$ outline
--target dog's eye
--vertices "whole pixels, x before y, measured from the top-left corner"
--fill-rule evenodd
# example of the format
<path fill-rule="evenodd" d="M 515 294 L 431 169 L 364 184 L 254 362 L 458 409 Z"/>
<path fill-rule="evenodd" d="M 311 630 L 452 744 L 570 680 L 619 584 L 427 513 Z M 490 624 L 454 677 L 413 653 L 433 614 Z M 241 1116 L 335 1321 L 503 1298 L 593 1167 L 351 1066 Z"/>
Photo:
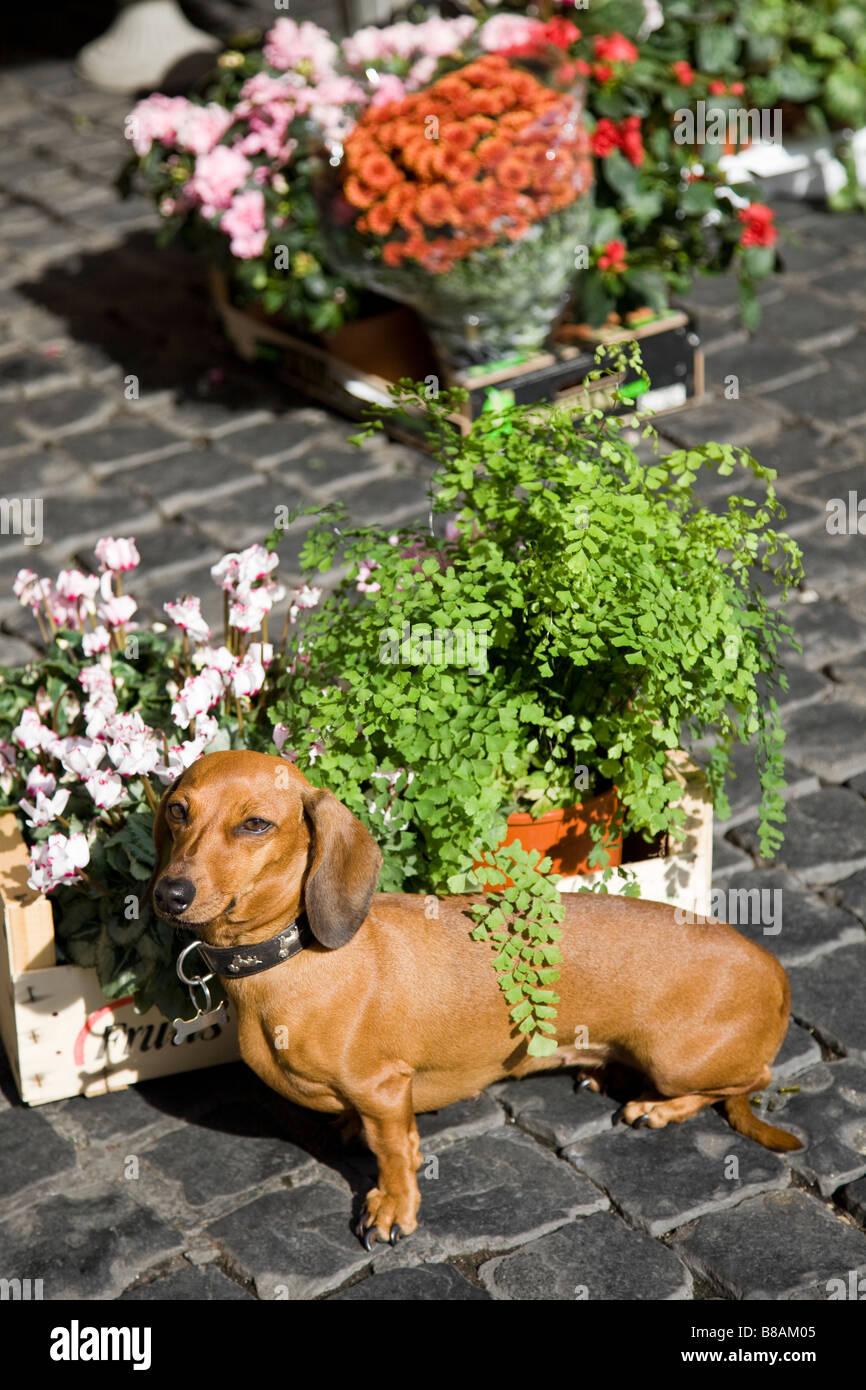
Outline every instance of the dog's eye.
<path fill-rule="evenodd" d="M 169 820 L 178 823 L 186 820 L 187 816 L 186 808 L 180 803 L 170 803 L 166 809 L 166 815 Z"/>
<path fill-rule="evenodd" d="M 250 817 L 243 822 L 242 829 L 254 833 L 262 833 L 272 827 L 272 823 L 263 818 L 257 817 Z"/>

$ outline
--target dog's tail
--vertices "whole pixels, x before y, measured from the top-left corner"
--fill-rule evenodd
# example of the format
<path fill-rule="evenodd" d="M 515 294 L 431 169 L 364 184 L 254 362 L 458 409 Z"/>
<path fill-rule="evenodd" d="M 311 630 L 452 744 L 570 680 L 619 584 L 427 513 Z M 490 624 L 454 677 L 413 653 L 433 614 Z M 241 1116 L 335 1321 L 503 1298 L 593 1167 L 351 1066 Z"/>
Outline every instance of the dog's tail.
<path fill-rule="evenodd" d="M 804 1146 L 795 1136 L 782 1129 L 767 1124 L 754 1114 L 748 1095 L 743 1094 L 724 1099 L 723 1104 L 727 1119 L 734 1130 L 772 1150 L 779 1151 L 791 1151 L 800 1149 Z"/>

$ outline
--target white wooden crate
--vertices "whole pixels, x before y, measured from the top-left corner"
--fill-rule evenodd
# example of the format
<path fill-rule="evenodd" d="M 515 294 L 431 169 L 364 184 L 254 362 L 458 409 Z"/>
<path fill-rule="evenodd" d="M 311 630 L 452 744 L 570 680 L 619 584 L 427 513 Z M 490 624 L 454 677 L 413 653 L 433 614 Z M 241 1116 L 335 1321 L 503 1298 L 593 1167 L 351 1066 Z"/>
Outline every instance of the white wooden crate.
<path fill-rule="evenodd" d="M 665 853 L 641 859 L 624 860 L 624 866 L 633 872 L 640 887 L 641 897 L 648 900 L 668 903 L 701 915 L 709 913 L 712 875 L 713 808 L 709 790 L 701 770 L 682 752 L 675 752 L 669 759 L 670 768 L 683 788 L 679 804 L 685 813 L 686 823 L 679 838 L 668 842 Z M 574 875 L 560 879 L 560 891 L 574 893 L 586 886 L 592 876 Z M 624 875 L 615 871 L 607 886 L 609 892 L 621 895 L 628 881 Z"/>
<path fill-rule="evenodd" d="M 131 999 L 108 1002 L 100 989 L 95 971 L 71 965 L 56 965 L 51 902 L 27 888 L 27 851 L 13 813 L 0 817 L 0 1034 L 23 1101 L 35 1105 L 79 1094 L 92 1095 L 123 1088 L 135 1082 L 232 1061 L 239 1057 L 235 1024 L 230 1015 L 227 1027 L 212 1026 L 175 1047 L 172 1026 L 156 1008 L 137 1015 Z"/>

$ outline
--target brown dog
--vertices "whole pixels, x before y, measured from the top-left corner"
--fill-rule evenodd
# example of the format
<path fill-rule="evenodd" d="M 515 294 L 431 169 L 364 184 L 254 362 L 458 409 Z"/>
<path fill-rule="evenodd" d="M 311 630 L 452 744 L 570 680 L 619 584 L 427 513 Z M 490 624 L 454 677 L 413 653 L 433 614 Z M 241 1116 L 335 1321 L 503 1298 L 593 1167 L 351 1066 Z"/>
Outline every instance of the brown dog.
<path fill-rule="evenodd" d="M 799 1149 L 799 1140 L 755 1117 L 747 1094 L 766 1085 L 788 1023 L 789 985 L 777 959 L 724 924 L 678 925 L 670 905 L 610 896 L 569 895 L 563 932 L 557 1052 L 548 1058 L 529 1057 L 498 988 L 488 947 L 470 940 L 465 898 L 441 898 L 438 918 L 428 918 L 420 896 L 375 893 L 382 857 L 371 835 L 331 793 L 316 789 L 286 760 L 251 752 L 219 752 L 194 763 L 162 798 L 154 830 L 158 854 L 168 865 L 155 875 L 154 903 L 160 915 L 200 936 L 237 1012 L 242 1057 L 269 1086 L 300 1105 L 359 1121 L 379 1166 L 378 1186 L 368 1192 L 360 1234 L 393 1241 L 416 1228 L 420 1197 L 415 1173 L 421 1161 L 415 1115 L 477 1094 L 495 1080 L 568 1065 L 596 1068 L 623 1063 L 648 1079 L 646 1093 L 623 1109 L 627 1122 L 660 1128 L 721 1100 L 732 1127 L 771 1149 Z M 205 973 L 193 953 L 190 973 Z M 590 1046 L 575 1046 L 577 1030 Z"/>

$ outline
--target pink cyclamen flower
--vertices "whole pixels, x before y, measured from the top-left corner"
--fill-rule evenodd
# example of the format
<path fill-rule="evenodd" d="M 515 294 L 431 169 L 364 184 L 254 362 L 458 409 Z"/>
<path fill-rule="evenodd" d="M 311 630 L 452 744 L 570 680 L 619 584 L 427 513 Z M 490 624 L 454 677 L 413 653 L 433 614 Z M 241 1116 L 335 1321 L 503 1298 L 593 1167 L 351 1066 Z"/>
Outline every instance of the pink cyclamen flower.
<path fill-rule="evenodd" d="M 266 678 L 266 669 L 273 658 L 273 646 L 269 644 L 253 643 L 249 648 L 237 665 L 231 679 L 232 692 L 237 697 L 252 697 L 259 693 L 263 686 Z"/>
<path fill-rule="evenodd" d="M 168 784 L 176 780 L 186 768 L 203 755 L 206 745 L 205 738 L 198 738 L 169 748 L 167 763 L 159 763 L 154 769 L 155 774 L 163 784 Z"/>
<path fill-rule="evenodd" d="M 280 70 L 300 70 L 314 82 L 320 81 L 334 71 L 338 52 L 337 46 L 330 38 L 326 30 L 310 21 L 299 22 L 281 16 L 266 35 L 263 51 L 265 61 L 271 66 Z"/>
<path fill-rule="evenodd" d="M 272 734 L 273 742 L 279 752 L 282 753 L 283 748 L 287 739 L 290 735 L 291 731 L 288 726 L 278 722 L 273 728 Z"/>
<path fill-rule="evenodd" d="M 185 193 L 201 206 L 202 214 L 208 218 L 216 216 L 217 212 L 228 208 L 236 192 L 244 185 L 252 170 L 250 162 L 239 150 L 219 144 L 210 152 L 197 158 L 194 172 L 185 187 Z"/>
<path fill-rule="evenodd" d="M 93 738 L 79 738 L 64 740 L 58 750 L 58 755 L 65 771 L 81 779 L 86 779 L 94 774 L 105 755 L 106 749 L 105 744 Z"/>
<path fill-rule="evenodd" d="M 26 791 L 28 796 L 35 796 L 40 793 L 44 796 L 49 797 L 54 793 L 57 783 L 53 774 L 45 770 L 38 764 L 29 771 L 26 782 Z"/>
<path fill-rule="evenodd" d="M 230 208 L 223 215 L 220 222 L 221 229 L 230 237 L 230 252 L 240 259 L 251 259 L 261 255 L 267 242 L 267 230 L 265 226 L 265 213 L 264 194 L 258 189 L 237 194 L 233 199 Z"/>
<path fill-rule="evenodd" d="M 19 723 L 12 731 L 11 737 L 13 742 L 21 749 L 30 750 L 49 750 L 56 740 L 56 735 L 51 729 L 42 724 L 36 709 L 28 707 L 22 713 Z"/>
<path fill-rule="evenodd" d="M 106 537 L 99 540 L 94 548 L 96 556 L 103 571 L 118 572 L 130 570 L 137 567 L 140 563 L 140 558 L 134 538 L 118 538 Z"/>
<path fill-rule="evenodd" d="M 219 725 L 217 719 L 207 714 L 201 714 L 195 717 L 193 729 L 195 741 L 201 741 L 206 748 L 216 737 L 219 732 Z"/>
<path fill-rule="evenodd" d="M 206 668 L 201 674 L 190 678 L 185 682 L 177 698 L 172 705 L 172 717 L 179 728 L 184 729 L 199 715 L 206 713 L 219 701 L 225 689 L 225 681 L 222 673 L 214 668 Z"/>
<path fill-rule="evenodd" d="M 221 560 L 211 567 L 211 575 L 215 583 L 226 592 L 233 590 L 237 582 L 240 557 L 238 553 L 232 552 L 223 556 Z"/>
<path fill-rule="evenodd" d="M 90 862 L 89 848 L 85 834 L 77 832 L 67 836 L 59 833 L 50 835 L 47 841 L 31 850 L 29 885 L 35 890 L 46 894 L 59 884 L 74 882 L 80 878 L 80 871 Z"/>
<path fill-rule="evenodd" d="M 234 112 L 214 102 L 205 105 L 199 105 L 190 103 L 177 121 L 176 142 L 178 148 L 197 155 L 208 154 L 218 143 L 234 121 Z"/>
<path fill-rule="evenodd" d="M 34 802 L 30 802 L 24 799 L 20 800 L 18 804 L 25 813 L 27 825 L 32 828 L 42 827 L 49 824 L 63 813 L 71 793 L 68 788 L 61 788 L 54 796 L 50 797 L 41 792 L 36 793 Z"/>
<path fill-rule="evenodd" d="M 108 629 L 99 624 L 95 629 L 84 633 L 82 639 L 82 647 L 84 655 L 89 658 L 108 649 L 111 643 L 111 635 Z"/>
<path fill-rule="evenodd" d="M 86 779 L 84 784 L 96 807 L 101 810 L 112 809 L 125 795 L 124 785 L 119 774 L 108 769 L 95 773 Z"/>
<path fill-rule="evenodd" d="M 79 570 L 61 570 L 56 580 L 55 591 L 58 596 L 70 603 L 77 602 L 81 600 L 93 602 L 100 587 L 100 581 L 97 575 L 87 575 Z"/>
<path fill-rule="evenodd" d="M 187 595 L 173 603 L 166 602 L 163 606 L 164 610 L 174 623 L 187 632 L 191 640 L 197 643 L 210 641 L 211 631 L 201 614 L 201 600 L 191 595 Z"/>
<path fill-rule="evenodd" d="M 138 608 L 136 600 L 130 595 L 112 595 L 102 600 L 97 607 L 98 617 L 110 628 L 126 627 Z"/>
<path fill-rule="evenodd" d="M 40 601 L 44 601 L 50 594 L 52 586 L 50 580 L 41 578 L 32 570 L 24 568 L 19 570 L 13 583 L 13 593 L 22 605 L 35 610 L 39 607 Z"/>
<path fill-rule="evenodd" d="M 109 741 L 108 756 L 121 776 L 147 775 L 154 767 L 159 758 L 159 744 L 156 734 L 143 720 L 138 711 L 130 713 L 117 714 L 106 724 L 103 735 Z"/>

